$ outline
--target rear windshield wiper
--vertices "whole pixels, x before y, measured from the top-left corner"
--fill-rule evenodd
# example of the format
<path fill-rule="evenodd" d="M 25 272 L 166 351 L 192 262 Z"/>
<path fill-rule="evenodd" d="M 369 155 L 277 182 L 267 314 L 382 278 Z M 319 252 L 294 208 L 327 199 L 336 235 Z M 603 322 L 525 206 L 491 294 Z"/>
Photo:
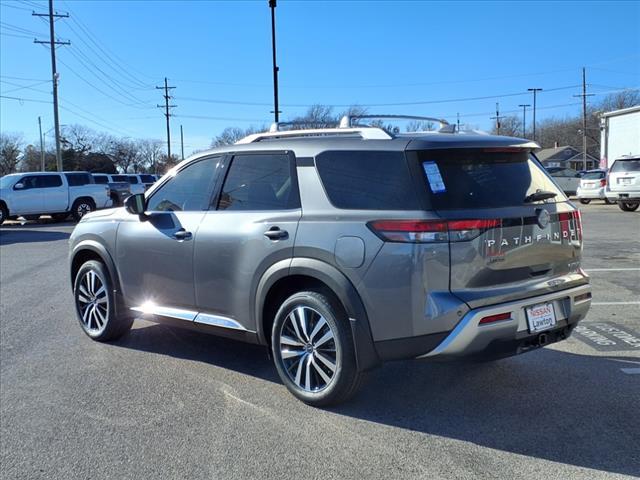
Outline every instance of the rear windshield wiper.
<path fill-rule="evenodd" d="M 556 197 L 557 193 L 549 191 L 543 190 L 538 190 L 524 198 L 524 203 L 528 203 L 536 201 L 544 200 Z"/>

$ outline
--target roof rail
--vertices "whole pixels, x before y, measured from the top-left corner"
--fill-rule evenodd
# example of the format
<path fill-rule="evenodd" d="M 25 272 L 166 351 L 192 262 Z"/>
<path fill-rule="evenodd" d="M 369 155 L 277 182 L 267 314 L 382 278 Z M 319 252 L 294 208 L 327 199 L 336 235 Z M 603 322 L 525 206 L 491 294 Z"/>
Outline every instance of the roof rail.
<path fill-rule="evenodd" d="M 390 134 L 380 128 L 374 127 L 333 128 L 304 129 L 300 130 L 287 130 L 283 131 L 279 130 L 279 126 L 286 123 L 274 123 L 271 127 L 269 132 L 256 133 L 245 137 L 234 143 L 237 144 L 246 144 L 255 143 L 265 139 L 274 138 L 318 137 L 327 136 L 342 136 L 352 134 L 359 134 L 363 139 L 372 140 L 389 140 L 393 138 Z"/>
<path fill-rule="evenodd" d="M 340 128 L 349 128 L 353 127 L 352 120 L 363 119 L 375 119 L 379 118 L 396 119 L 417 120 L 438 122 L 441 128 L 450 125 L 446 120 L 432 117 L 406 115 L 384 114 L 377 115 L 371 114 L 372 115 L 367 114 L 365 115 L 345 115 L 340 122 Z"/>

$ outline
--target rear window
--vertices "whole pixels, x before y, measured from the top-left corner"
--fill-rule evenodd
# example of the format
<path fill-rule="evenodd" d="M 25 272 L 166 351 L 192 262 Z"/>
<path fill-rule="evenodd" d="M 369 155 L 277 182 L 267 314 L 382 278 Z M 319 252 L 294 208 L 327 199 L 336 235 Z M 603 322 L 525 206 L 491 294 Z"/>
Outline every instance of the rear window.
<path fill-rule="evenodd" d="M 547 202 L 565 201 L 566 197 L 550 178 L 542 166 L 527 152 L 506 152 L 470 149 L 430 150 L 419 152 L 419 156 L 431 198 L 432 205 L 435 210 L 493 208 L 524 205 L 526 197 L 539 190 L 555 192 L 557 196 Z"/>
<path fill-rule="evenodd" d="M 640 159 L 636 159 L 622 160 L 619 159 L 614 162 L 611 168 L 610 172 L 635 172 L 640 171 Z"/>
<path fill-rule="evenodd" d="M 316 157 L 316 166 L 329 199 L 335 207 L 343 209 L 382 210 L 416 210 L 420 209 L 419 203 L 412 182 L 410 174 L 404 154 L 400 152 L 360 151 L 330 151 L 322 153 Z"/>
<path fill-rule="evenodd" d="M 65 175 L 67 179 L 69 186 L 73 187 L 76 186 L 81 186 L 93 183 L 91 175 L 86 173 L 66 173 Z"/>
<path fill-rule="evenodd" d="M 146 174 L 142 174 L 141 176 L 140 174 L 140 179 L 141 179 L 143 183 L 153 183 L 155 182 L 155 178 L 151 175 Z"/>
<path fill-rule="evenodd" d="M 107 176 L 99 175 L 94 175 L 94 180 L 96 184 L 108 184 L 108 178 Z"/>
<path fill-rule="evenodd" d="M 582 177 L 582 179 L 588 180 L 592 180 L 605 178 L 606 175 L 605 172 L 598 171 L 600 172 L 586 172 Z"/>

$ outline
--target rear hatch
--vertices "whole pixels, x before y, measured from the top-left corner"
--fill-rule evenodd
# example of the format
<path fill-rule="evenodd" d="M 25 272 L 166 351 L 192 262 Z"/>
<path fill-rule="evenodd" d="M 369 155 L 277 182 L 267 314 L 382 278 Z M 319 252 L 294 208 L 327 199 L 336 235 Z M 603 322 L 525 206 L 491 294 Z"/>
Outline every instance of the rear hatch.
<path fill-rule="evenodd" d="M 582 235 L 579 212 L 528 150 L 521 148 L 462 148 L 442 150 L 425 150 L 416 153 L 431 207 L 446 223 L 449 237 L 450 253 L 450 291 L 472 308 L 535 296 L 586 283 L 588 279 L 580 269 Z"/>
<path fill-rule="evenodd" d="M 606 186 L 606 171 L 589 171 L 584 174 L 581 178 L 580 183 L 580 188 L 584 190 L 592 190 L 601 188 Z"/>
<path fill-rule="evenodd" d="M 630 158 L 628 159 L 617 159 L 611 167 L 609 174 L 609 188 L 611 192 L 620 193 L 640 192 L 640 158 Z"/>

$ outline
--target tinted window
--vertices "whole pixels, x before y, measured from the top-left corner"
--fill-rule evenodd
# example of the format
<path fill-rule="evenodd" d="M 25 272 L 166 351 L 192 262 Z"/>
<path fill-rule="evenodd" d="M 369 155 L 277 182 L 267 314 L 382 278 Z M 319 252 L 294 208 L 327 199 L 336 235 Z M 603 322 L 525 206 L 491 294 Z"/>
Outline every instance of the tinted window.
<path fill-rule="evenodd" d="M 23 189 L 37 188 L 37 176 L 26 176 L 22 178 L 15 184 L 20 183 L 23 185 Z M 14 184 L 14 188 L 15 190 L 15 186 Z"/>
<path fill-rule="evenodd" d="M 132 175 L 128 175 L 127 178 L 130 184 L 138 184 L 139 182 L 137 177 Z"/>
<path fill-rule="evenodd" d="M 556 186 L 542 167 L 525 152 L 495 152 L 466 149 L 458 150 L 437 150 L 420 152 L 419 157 L 422 163 L 426 183 L 432 199 L 432 204 L 436 210 L 479 208 L 493 208 L 523 205 L 526 197 L 540 189 L 556 193 L 556 197 L 548 201 L 552 202 L 565 201 L 566 197 Z"/>
<path fill-rule="evenodd" d="M 599 171 L 595 172 L 586 172 L 582 177 L 583 179 L 588 180 L 600 179 L 605 178 L 606 175 L 605 172 Z"/>
<path fill-rule="evenodd" d="M 124 175 L 112 175 L 112 180 L 115 182 L 120 182 L 129 183 L 128 176 Z"/>
<path fill-rule="evenodd" d="M 42 188 L 61 187 L 63 183 L 61 177 L 58 175 L 41 175 L 37 177 L 37 187 Z"/>
<path fill-rule="evenodd" d="M 299 196 L 292 172 L 294 167 L 289 157 L 285 155 L 240 155 L 234 157 L 223 186 L 218 205 L 219 210 L 285 210 L 299 207 Z"/>
<path fill-rule="evenodd" d="M 105 184 L 109 183 L 108 178 L 107 176 L 101 175 L 94 175 L 94 177 L 93 177 L 96 184 Z"/>
<path fill-rule="evenodd" d="M 148 211 L 202 211 L 208 209 L 212 192 L 213 185 L 218 169 L 218 164 L 220 157 L 212 157 L 190 164 L 179 171 L 176 175 L 165 182 L 149 199 L 148 206 Z"/>
<path fill-rule="evenodd" d="M 640 159 L 631 159 L 627 160 L 616 160 L 612 166 L 610 172 L 633 172 L 640 171 Z"/>
<path fill-rule="evenodd" d="M 83 173 L 66 173 L 65 175 L 67 179 L 69 186 L 80 186 L 92 183 L 91 178 L 92 178 L 89 174 Z"/>
<path fill-rule="evenodd" d="M 140 178 L 143 183 L 153 183 L 155 182 L 155 178 L 151 175 L 143 174 L 144 175 L 140 175 Z"/>
<path fill-rule="evenodd" d="M 416 210 L 420 208 L 404 154 L 400 152 L 350 151 L 333 151 L 320 154 L 316 159 L 316 164 L 323 184 L 330 201 L 335 207 L 345 209 L 394 210 Z"/>

